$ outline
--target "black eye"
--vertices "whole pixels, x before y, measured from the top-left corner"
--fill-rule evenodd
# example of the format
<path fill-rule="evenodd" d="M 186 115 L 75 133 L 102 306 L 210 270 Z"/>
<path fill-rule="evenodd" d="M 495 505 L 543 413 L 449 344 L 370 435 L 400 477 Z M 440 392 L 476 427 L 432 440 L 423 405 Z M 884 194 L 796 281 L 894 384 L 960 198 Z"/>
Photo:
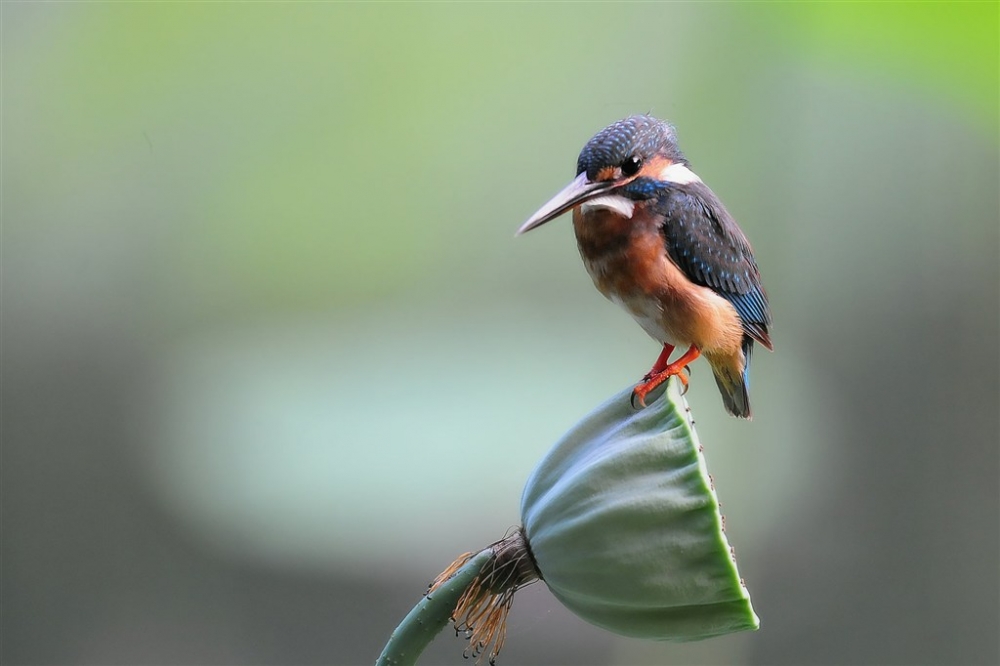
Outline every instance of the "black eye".
<path fill-rule="evenodd" d="M 620 168 L 623 176 L 628 177 L 634 176 L 640 169 L 642 165 L 642 160 L 638 157 L 633 155 L 625 159 Z"/>

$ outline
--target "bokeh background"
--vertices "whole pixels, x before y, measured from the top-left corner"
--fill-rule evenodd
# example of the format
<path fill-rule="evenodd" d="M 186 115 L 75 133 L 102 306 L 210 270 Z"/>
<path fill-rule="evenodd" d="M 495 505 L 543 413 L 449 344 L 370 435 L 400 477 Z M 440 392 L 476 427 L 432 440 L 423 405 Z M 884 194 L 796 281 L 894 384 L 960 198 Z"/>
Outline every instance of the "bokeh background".
<path fill-rule="evenodd" d="M 705 364 L 696 364 L 690 397 L 745 580 L 763 622 L 760 632 L 682 646 L 620 639 L 574 618 L 539 585 L 518 594 L 502 664 L 984 664 L 998 662 L 1000 447 L 1000 205 L 998 201 L 998 5 L 994 3 L 642 4 L 2 3 L 2 662 L 12 664 L 369 664 L 432 577 L 459 553 L 491 543 L 517 522 L 520 490 L 536 459 L 578 418 L 647 371 L 659 350 L 633 322 L 592 289 L 565 219 L 515 241 L 514 229 L 573 176 L 577 152 L 595 131 L 627 114 L 650 111 L 675 122 L 694 169 L 722 196 L 753 242 L 774 307 L 776 352 L 755 357 L 752 424 L 727 418 Z M 445 632 L 427 652 L 425 664 L 462 664 L 462 642 Z"/>

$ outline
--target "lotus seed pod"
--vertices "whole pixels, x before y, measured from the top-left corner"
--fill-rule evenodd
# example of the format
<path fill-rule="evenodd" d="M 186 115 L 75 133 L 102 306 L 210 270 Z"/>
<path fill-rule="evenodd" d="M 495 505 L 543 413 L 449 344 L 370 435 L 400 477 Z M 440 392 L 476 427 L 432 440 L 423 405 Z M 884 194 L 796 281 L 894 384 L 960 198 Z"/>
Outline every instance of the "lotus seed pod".
<path fill-rule="evenodd" d="M 662 640 L 695 640 L 760 626 L 723 530 L 718 503 L 683 397 L 677 393 L 676 382 L 671 382 L 667 394 L 642 411 L 631 409 L 628 391 L 614 397 L 567 433 L 542 460 L 528 480 L 522 498 L 523 532 L 542 579 L 566 607 L 589 622 L 623 635 Z"/>
<path fill-rule="evenodd" d="M 567 608 L 589 622 L 621 635 L 660 640 L 697 640 L 760 626 L 737 570 L 733 552 L 725 536 L 719 506 L 685 400 L 671 381 L 667 390 L 647 408 L 637 412 L 630 404 L 631 388 L 615 396 L 571 429 L 542 459 L 526 483 L 521 502 L 522 526 L 489 547 L 493 553 L 452 613 L 456 628 L 471 639 L 467 656 L 488 656 L 492 664 L 504 642 L 506 618 L 516 590 L 541 578 Z M 473 554 L 458 559 L 433 585 L 432 589 L 466 564 Z"/>

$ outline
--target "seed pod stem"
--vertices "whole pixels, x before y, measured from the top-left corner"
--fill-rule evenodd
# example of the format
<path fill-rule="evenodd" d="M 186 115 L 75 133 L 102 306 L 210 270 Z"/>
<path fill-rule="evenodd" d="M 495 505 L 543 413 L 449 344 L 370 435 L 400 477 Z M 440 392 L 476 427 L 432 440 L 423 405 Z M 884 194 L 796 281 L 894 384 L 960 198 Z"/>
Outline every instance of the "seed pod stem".
<path fill-rule="evenodd" d="M 407 615 L 393 632 L 377 661 L 375 666 L 413 666 L 434 637 L 448 624 L 460 599 L 494 555 L 491 548 L 486 548 L 477 554 L 469 555 L 462 564 L 449 573 L 450 577 L 443 574 L 444 580 L 435 581 L 435 585 Z"/>

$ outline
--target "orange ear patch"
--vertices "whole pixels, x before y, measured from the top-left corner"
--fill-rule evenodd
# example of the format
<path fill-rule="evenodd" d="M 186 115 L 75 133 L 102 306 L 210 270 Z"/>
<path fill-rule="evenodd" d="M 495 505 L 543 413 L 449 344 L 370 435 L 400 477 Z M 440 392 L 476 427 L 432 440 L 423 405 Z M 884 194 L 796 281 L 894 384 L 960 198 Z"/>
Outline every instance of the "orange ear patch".
<path fill-rule="evenodd" d="M 638 172 L 637 177 L 643 176 L 651 178 L 655 180 L 662 180 L 661 175 L 664 171 L 672 165 L 673 161 L 668 158 L 661 156 L 655 156 L 644 163 Z"/>

